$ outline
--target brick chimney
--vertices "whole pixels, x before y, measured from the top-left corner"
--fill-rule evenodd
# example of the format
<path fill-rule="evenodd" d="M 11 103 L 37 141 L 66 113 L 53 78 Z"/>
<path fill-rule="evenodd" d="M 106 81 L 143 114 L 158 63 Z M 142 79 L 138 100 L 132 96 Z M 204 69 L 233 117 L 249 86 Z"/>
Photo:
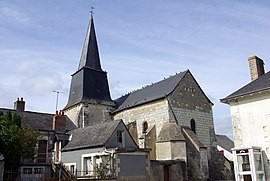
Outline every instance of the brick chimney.
<path fill-rule="evenodd" d="M 14 110 L 23 111 L 25 110 L 25 100 L 24 102 L 23 97 L 20 98 L 22 99 L 17 98 L 17 101 L 14 102 Z"/>
<path fill-rule="evenodd" d="M 252 82 L 253 81 L 262 75 L 265 74 L 264 68 L 264 64 L 263 60 L 256 56 L 252 56 L 248 58 L 250 70 L 251 78 Z"/>
<path fill-rule="evenodd" d="M 65 116 L 63 111 L 58 112 L 57 110 L 56 113 L 54 117 L 53 116 L 52 129 L 56 131 L 54 132 L 61 133 L 65 133 L 66 131 L 66 116 Z"/>

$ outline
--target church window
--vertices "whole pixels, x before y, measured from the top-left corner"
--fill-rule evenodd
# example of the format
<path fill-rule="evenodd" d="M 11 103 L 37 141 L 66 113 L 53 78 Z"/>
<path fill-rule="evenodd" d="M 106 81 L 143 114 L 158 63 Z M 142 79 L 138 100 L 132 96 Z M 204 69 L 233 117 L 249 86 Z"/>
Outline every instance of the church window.
<path fill-rule="evenodd" d="M 145 122 L 143 122 L 143 130 L 142 128 L 144 134 L 145 133 L 146 133 L 148 128 L 148 124 L 145 120 Z"/>
<path fill-rule="evenodd" d="M 194 119 L 191 119 L 190 122 L 190 126 L 192 131 L 196 134 L 196 124 Z"/>

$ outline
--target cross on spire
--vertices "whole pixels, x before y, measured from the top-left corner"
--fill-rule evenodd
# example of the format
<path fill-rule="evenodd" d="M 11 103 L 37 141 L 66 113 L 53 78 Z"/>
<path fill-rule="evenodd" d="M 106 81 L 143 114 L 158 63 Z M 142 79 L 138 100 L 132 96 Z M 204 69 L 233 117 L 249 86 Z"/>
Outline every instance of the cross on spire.
<path fill-rule="evenodd" d="M 92 17 L 94 13 L 94 9 L 95 9 L 92 5 L 91 7 L 91 11 L 90 12 Z"/>

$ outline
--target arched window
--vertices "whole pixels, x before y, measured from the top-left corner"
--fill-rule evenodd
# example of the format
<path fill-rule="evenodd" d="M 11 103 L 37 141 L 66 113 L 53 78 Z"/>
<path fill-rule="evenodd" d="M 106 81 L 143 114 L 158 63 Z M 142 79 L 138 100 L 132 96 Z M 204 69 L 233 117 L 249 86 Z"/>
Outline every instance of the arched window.
<path fill-rule="evenodd" d="M 192 131 L 196 134 L 196 124 L 194 119 L 191 119 L 190 122 L 190 126 Z"/>
<path fill-rule="evenodd" d="M 144 132 L 142 133 L 146 133 L 148 128 L 148 123 L 146 121 L 142 123 L 144 124 L 142 125 L 143 127 L 142 131 Z"/>

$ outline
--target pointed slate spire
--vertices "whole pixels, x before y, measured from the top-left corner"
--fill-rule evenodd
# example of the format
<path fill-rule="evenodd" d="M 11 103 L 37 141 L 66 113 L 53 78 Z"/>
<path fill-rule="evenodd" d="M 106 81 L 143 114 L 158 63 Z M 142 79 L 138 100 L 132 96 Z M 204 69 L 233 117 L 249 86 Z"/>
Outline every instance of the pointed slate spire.
<path fill-rule="evenodd" d="M 81 103 L 96 103 L 104 105 L 114 105 L 110 95 L 109 86 L 107 78 L 107 72 L 103 71 L 101 68 L 97 42 L 94 26 L 93 17 L 91 14 L 91 16 L 87 32 L 81 57 L 78 69 L 72 76 L 68 103 L 64 109 L 67 109 Z"/>
<path fill-rule="evenodd" d="M 87 33 L 84 44 L 83 50 L 81 56 L 80 63 L 78 69 L 78 70 L 85 66 L 93 69 L 100 70 L 101 70 L 101 66 L 100 61 L 98 48 L 95 30 L 94 25 L 93 15 L 91 14 L 90 22 L 89 23 Z"/>

